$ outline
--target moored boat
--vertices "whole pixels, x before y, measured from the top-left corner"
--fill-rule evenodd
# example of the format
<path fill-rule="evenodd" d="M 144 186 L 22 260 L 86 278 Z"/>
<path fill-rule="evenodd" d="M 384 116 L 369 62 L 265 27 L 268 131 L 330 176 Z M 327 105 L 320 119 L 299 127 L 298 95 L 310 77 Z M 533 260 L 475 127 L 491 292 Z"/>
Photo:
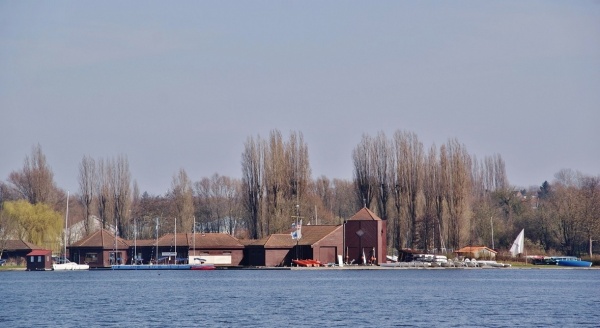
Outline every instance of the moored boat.
<path fill-rule="evenodd" d="M 66 271 L 85 270 L 89 270 L 89 264 L 79 264 L 71 261 L 66 257 L 67 251 L 67 238 L 69 230 L 68 226 L 69 206 L 69 191 L 67 194 L 67 201 L 65 219 L 64 239 L 63 244 L 64 247 L 63 252 L 63 256 L 59 259 L 54 260 L 51 268 L 55 271 Z"/>
<path fill-rule="evenodd" d="M 65 271 L 84 270 L 89 270 L 89 265 L 87 264 L 80 264 L 73 262 L 72 262 L 65 258 L 61 259 L 62 263 L 56 263 L 52 264 L 52 269 L 55 271 Z"/>
<path fill-rule="evenodd" d="M 592 262 L 582 260 L 579 258 L 570 256 L 567 256 L 563 257 L 552 257 L 552 260 L 554 260 L 558 266 L 579 267 L 591 267 L 592 263 Z"/>

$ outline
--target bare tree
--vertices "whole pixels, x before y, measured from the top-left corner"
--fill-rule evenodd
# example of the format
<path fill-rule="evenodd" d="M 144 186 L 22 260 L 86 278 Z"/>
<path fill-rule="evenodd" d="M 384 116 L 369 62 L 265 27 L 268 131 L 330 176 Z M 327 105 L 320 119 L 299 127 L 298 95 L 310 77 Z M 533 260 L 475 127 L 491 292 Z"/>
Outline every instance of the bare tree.
<path fill-rule="evenodd" d="M 422 233 L 426 236 L 425 241 L 425 247 L 427 250 L 431 246 L 432 248 L 441 249 L 443 248 L 440 237 L 439 224 L 439 219 L 443 214 L 443 205 L 440 191 L 439 170 L 439 165 L 437 155 L 437 150 L 434 144 L 429 150 L 424 163 L 423 188 L 424 200 L 424 206 L 423 229 Z"/>
<path fill-rule="evenodd" d="M 94 206 L 95 193 L 97 181 L 97 175 L 95 162 L 93 158 L 86 156 L 84 156 L 79 166 L 79 184 L 80 190 L 79 199 L 84 208 L 85 215 L 84 220 L 84 229 L 86 235 L 91 233 L 90 224 L 91 215 L 94 211 L 93 204 Z"/>
<path fill-rule="evenodd" d="M 120 231 L 124 232 L 124 235 L 131 237 L 132 227 L 130 223 L 131 214 L 130 209 L 132 199 L 131 194 L 131 177 L 128 160 L 126 156 L 122 155 L 112 161 L 112 174 L 111 176 L 112 180 L 111 184 L 113 197 L 113 212 L 116 225 Z"/>
<path fill-rule="evenodd" d="M 102 224 L 102 228 L 105 229 L 112 225 L 114 230 L 115 226 L 113 221 L 114 215 L 113 210 L 114 196 L 112 192 L 112 178 L 113 172 L 112 167 L 109 162 L 107 162 L 103 159 L 99 159 L 97 163 L 97 172 L 98 174 L 95 186 L 97 201 L 97 206 L 98 214 Z"/>
<path fill-rule="evenodd" d="M 358 198 L 358 203 L 368 208 L 371 208 L 371 202 L 374 196 L 376 179 L 374 175 L 374 171 L 372 167 L 373 163 L 372 144 L 372 139 L 367 135 L 363 135 L 362 140 L 353 151 L 354 175 L 354 181 Z"/>
<path fill-rule="evenodd" d="M 242 156 L 242 182 L 244 197 L 244 204 L 247 214 L 247 227 L 250 238 L 257 239 L 263 237 L 262 206 L 264 192 L 263 187 L 263 181 L 264 167 L 263 163 L 264 149 L 264 144 L 260 137 L 255 138 L 249 137 L 246 142 Z"/>
<path fill-rule="evenodd" d="M 287 184 L 286 177 L 289 171 L 287 167 L 285 148 L 281 132 L 277 130 L 273 130 L 270 134 L 268 145 L 264 151 L 264 178 L 266 209 L 265 226 L 266 230 L 265 233 L 268 234 L 278 230 L 279 226 L 278 221 L 283 221 L 283 216 L 288 214 L 284 210 L 285 206 L 284 202 L 285 192 L 290 192 Z"/>
<path fill-rule="evenodd" d="M 194 209 L 192 188 L 192 184 L 185 170 L 181 168 L 178 173 L 173 176 L 171 187 L 171 192 L 170 192 L 173 210 L 173 214 L 177 219 L 178 231 L 187 232 L 192 232 Z"/>
<path fill-rule="evenodd" d="M 580 212 L 581 214 L 581 218 L 582 228 L 589 242 L 589 255 L 591 258 L 592 254 L 593 238 L 598 238 L 600 235 L 600 176 L 580 176 L 580 196 L 579 198 L 581 206 Z"/>
<path fill-rule="evenodd" d="M 407 243 L 410 247 L 415 247 L 420 241 L 420 237 L 417 232 L 419 208 L 419 196 L 422 191 L 423 185 L 423 166 L 424 158 L 422 145 L 415 133 L 397 131 L 394 135 L 395 150 L 398 151 L 396 164 L 397 176 L 401 192 L 406 198 L 406 202 L 408 218 L 408 227 L 409 231 Z"/>
<path fill-rule="evenodd" d="M 462 238 L 465 234 L 463 227 L 465 223 L 469 202 L 469 197 L 471 190 L 470 171 L 471 173 L 471 160 L 464 145 L 460 144 L 457 139 L 451 139 L 441 151 L 443 159 L 448 161 L 442 161 L 442 178 L 445 194 L 445 200 L 448 207 L 449 216 L 448 229 L 448 242 L 451 247 L 458 248 L 461 244 Z"/>
<path fill-rule="evenodd" d="M 32 148 L 31 156 L 26 156 L 23 167 L 21 171 L 14 171 L 10 173 L 8 180 L 13 186 L 16 191 L 25 199 L 33 204 L 44 203 L 56 205 L 57 199 L 56 195 L 57 189 L 53 180 L 53 172 L 46 162 L 46 158 L 42 150 L 41 146 L 38 144 Z"/>
<path fill-rule="evenodd" d="M 338 220 L 338 223 L 342 223 L 346 219 L 351 217 L 358 210 L 355 199 L 356 199 L 354 188 L 355 184 L 351 181 L 340 179 L 334 179 L 332 183 L 333 185 L 333 200 L 332 211 L 334 215 Z"/>
<path fill-rule="evenodd" d="M 390 185 L 393 183 L 391 171 L 394 169 L 391 166 L 393 163 L 391 151 L 389 143 L 384 133 L 383 132 L 379 132 L 373 143 L 373 157 L 374 163 L 373 167 L 375 171 L 376 182 L 377 190 L 376 194 L 377 206 L 377 212 L 382 219 L 387 220 L 388 218 L 388 207 L 390 196 Z"/>

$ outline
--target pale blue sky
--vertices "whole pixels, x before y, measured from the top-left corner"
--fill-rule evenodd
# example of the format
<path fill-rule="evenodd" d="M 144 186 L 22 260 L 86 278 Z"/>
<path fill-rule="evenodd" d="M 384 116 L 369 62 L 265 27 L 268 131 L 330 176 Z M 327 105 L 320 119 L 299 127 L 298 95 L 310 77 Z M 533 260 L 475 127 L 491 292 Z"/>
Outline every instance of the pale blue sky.
<path fill-rule="evenodd" d="M 600 1 L 413 1 L 181 1 L 177 2 L 129 1 L 0 1 L 0 179 L 5 181 L 11 171 L 20 169 L 32 146 L 40 142 L 61 188 L 77 191 L 77 169 L 83 155 L 106 158 L 127 154 L 132 174 L 143 191 L 158 194 L 169 190 L 173 174 L 183 167 L 194 181 L 214 173 L 241 178 L 240 159 L 246 137 L 258 135 L 267 137 L 271 129 L 279 129 L 286 137 L 291 130 L 302 131 L 309 148 L 313 176 L 352 179 L 351 153 L 363 135 L 384 131 L 390 138 L 397 129 L 415 132 L 427 148 L 456 137 L 478 158 L 499 153 L 504 158 L 510 183 L 522 187 L 540 184 L 565 167 L 593 175 L 600 174 Z"/>

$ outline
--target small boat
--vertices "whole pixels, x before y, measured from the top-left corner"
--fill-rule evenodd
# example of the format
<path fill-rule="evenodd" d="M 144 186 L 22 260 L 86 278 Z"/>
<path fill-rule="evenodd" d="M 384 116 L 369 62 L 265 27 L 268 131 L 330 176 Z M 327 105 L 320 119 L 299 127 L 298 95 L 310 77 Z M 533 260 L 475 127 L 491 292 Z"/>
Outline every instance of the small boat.
<path fill-rule="evenodd" d="M 199 264 L 191 265 L 190 269 L 193 270 L 214 270 L 217 268 L 212 264 L 205 263 L 203 264 Z"/>
<path fill-rule="evenodd" d="M 67 259 L 66 252 L 68 229 L 69 204 L 69 193 L 67 193 L 67 202 L 65 220 L 64 238 L 64 242 L 63 257 L 59 259 L 56 259 L 52 265 L 52 269 L 55 271 L 66 271 L 85 270 L 89 270 L 89 264 L 79 264 L 71 261 Z"/>
<path fill-rule="evenodd" d="M 584 261 L 579 258 L 570 256 L 566 256 L 562 257 L 552 257 L 551 259 L 556 262 L 557 266 L 579 267 L 591 267 L 592 263 L 588 261 Z"/>

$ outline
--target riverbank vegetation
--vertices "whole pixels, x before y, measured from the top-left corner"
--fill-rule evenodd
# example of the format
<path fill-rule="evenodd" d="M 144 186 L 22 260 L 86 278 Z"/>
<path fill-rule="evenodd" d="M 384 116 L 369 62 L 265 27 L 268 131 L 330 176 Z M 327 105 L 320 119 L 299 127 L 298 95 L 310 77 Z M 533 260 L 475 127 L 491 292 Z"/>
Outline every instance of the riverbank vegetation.
<path fill-rule="evenodd" d="M 184 169 L 174 173 L 169 191 L 160 196 L 140 191 L 130 172 L 126 154 L 104 159 L 83 156 L 76 173 L 80 188 L 70 200 L 70 225 L 78 224 L 84 235 L 100 227 L 118 232 L 121 237 L 132 239 L 135 230 L 139 239 L 150 239 L 174 230 L 184 232 L 199 231 L 229 233 L 239 238 L 259 238 L 288 231 L 292 221 L 302 219 L 304 224 L 341 224 L 364 205 L 387 222 L 387 238 L 390 255 L 402 247 L 447 253 L 466 245 L 484 245 L 502 251 L 507 250 L 520 230 L 526 230 L 526 248 L 529 254 L 564 254 L 581 256 L 598 249 L 595 239 L 600 239 L 600 178 L 565 168 L 534 187 L 518 187 L 510 184 L 501 154 L 493 154 L 478 158 L 456 139 L 451 139 L 440 145 L 424 145 L 415 133 L 397 130 L 390 138 L 381 132 L 374 136 L 365 135 L 348 158 L 354 163 L 353 180 L 312 176 L 308 148 L 301 132 L 292 131 L 286 138 L 279 130 L 272 130 L 267 137 L 251 136 L 247 138 L 241 158 L 241 174 L 239 178 L 216 174 L 195 178 L 189 177 Z M 54 182 L 53 174 L 39 144 L 25 158 L 23 167 L 12 172 L 5 181 L 0 182 L 0 250 L 4 240 L 17 238 L 59 251 L 67 193 Z"/>

